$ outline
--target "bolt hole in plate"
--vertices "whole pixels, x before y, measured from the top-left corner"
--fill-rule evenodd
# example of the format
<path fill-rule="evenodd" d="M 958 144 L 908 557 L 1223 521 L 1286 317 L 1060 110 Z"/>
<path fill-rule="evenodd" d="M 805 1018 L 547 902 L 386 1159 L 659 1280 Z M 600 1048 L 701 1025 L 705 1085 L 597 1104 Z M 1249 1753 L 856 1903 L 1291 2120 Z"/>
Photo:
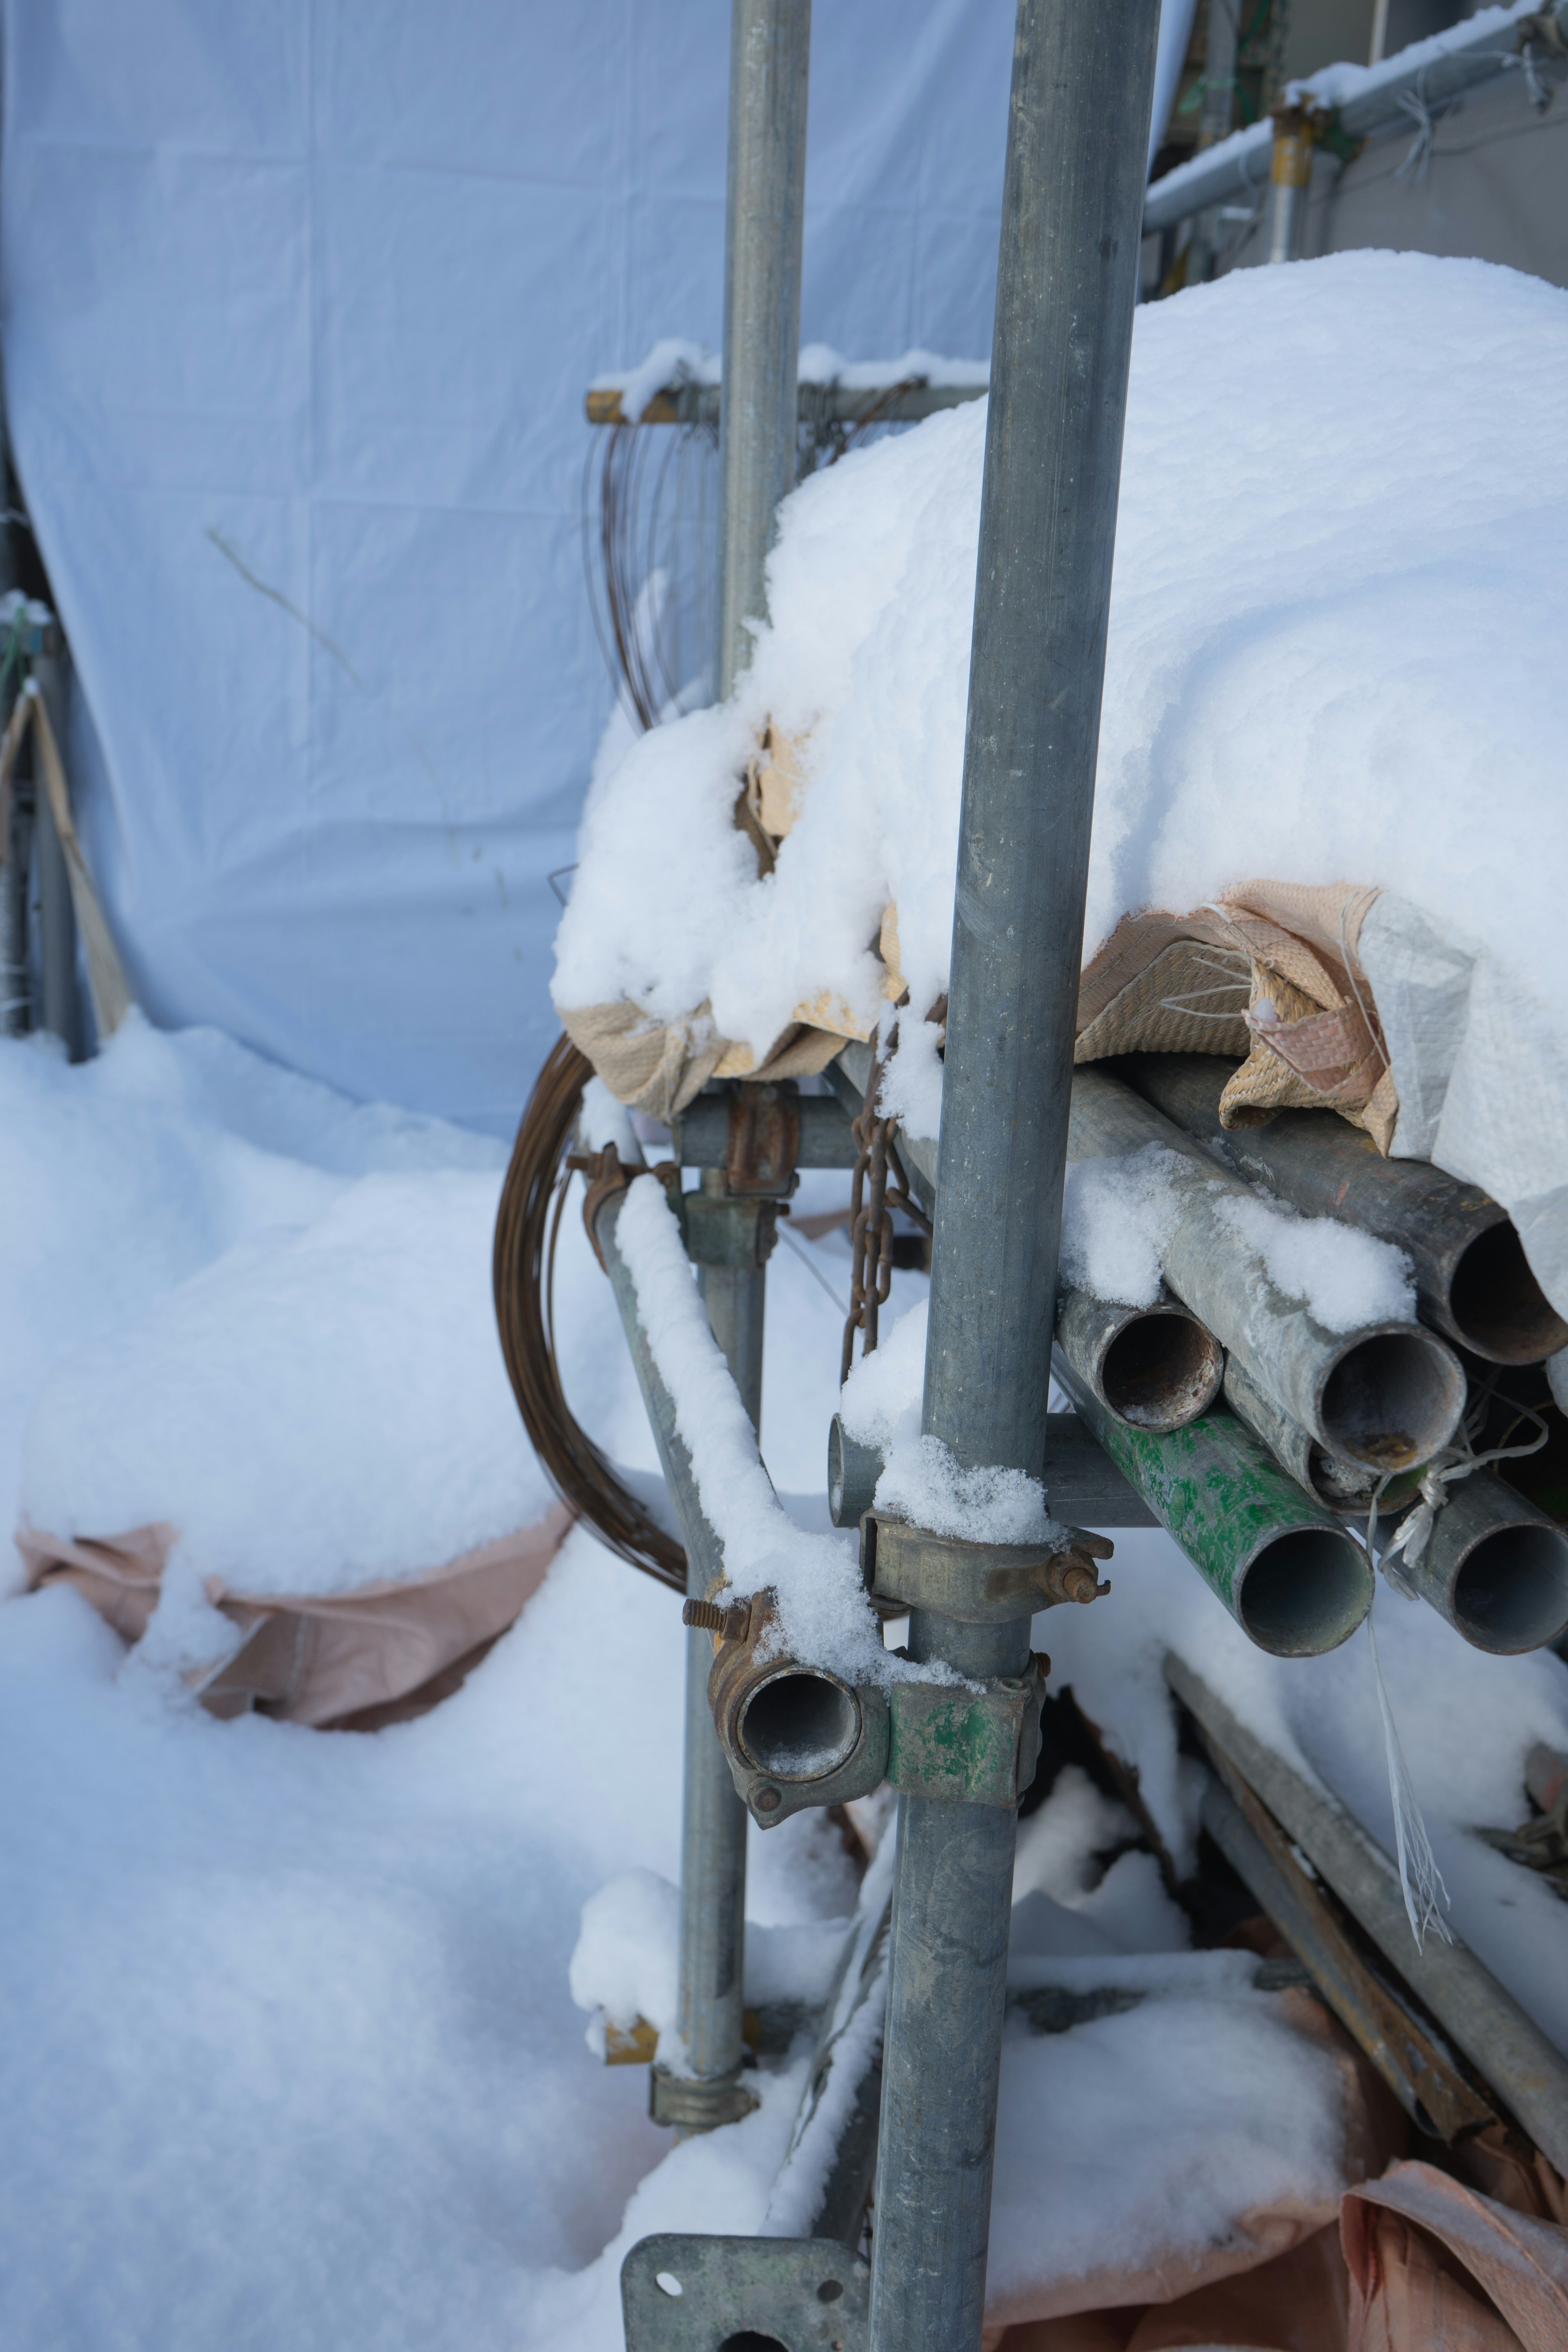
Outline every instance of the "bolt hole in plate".
<path fill-rule="evenodd" d="M 869 2275 L 868 2263 L 832 2240 L 718 2237 L 661 2233 L 634 2245 L 621 2269 L 626 2352 L 867 2352 Z"/>

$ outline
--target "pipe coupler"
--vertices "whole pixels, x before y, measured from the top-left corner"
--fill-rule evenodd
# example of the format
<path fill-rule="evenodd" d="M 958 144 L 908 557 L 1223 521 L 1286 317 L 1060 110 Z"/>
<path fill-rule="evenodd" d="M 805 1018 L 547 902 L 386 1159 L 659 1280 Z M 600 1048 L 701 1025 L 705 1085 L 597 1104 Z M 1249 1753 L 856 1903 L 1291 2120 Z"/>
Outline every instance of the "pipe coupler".
<path fill-rule="evenodd" d="M 773 1827 L 798 1811 L 842 1803 L 870 1793 L 887 1778 L 889 1732 L 888 1694 L 877 1685 L 853 1684 L 825 1668 L 810 1666 L 777 1651 L 766 1638 L 777 1622 L 773 1594 L 767 1591 L 744 1600 L 687 1601 L 683 1621 L 714 1635 L 715 1652 L 707 1693 L 716 1730 L 738 1792 L 760 1828 Z"/>

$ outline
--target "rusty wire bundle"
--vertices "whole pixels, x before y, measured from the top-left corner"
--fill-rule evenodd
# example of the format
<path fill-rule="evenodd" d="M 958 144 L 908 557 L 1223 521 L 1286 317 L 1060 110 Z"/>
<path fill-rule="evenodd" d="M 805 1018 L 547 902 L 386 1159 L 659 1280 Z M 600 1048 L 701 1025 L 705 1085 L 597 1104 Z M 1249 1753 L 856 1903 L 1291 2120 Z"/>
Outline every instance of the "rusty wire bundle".
<path fill-rule="evenodd" d="M 567 1155 L 591 1063 L 564 1035 L 548 1055 L 523 1115 L 500 1197 L 493 1249 L 494 1297 L 503 1358 L 525 1427 L 549 1478 L 560 1496 L 618 1557 L 675 1590 L 686 1591 L 686 1555 L 622 1482 L 571 1412 L 560 1378 L 552 1321 L 553 1274 L 558 1236 L 571 1183 Z"/>

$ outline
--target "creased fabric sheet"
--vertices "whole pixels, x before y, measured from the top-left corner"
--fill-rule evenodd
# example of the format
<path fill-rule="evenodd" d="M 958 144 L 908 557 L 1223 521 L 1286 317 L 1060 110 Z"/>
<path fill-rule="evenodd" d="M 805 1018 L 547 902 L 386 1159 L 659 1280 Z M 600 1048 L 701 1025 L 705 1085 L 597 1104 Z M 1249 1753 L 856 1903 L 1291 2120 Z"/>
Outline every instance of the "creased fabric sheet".
<path fill-rule="evenodd" d="M 228 1659 L 200 1680 L 197 1696 L 209 1713 L 226 1719 L 258 1707 L 284 1719 L 320 1727 L 371 1727 L 420 1713 L 448 1694 L 516 1618 L 542 1581 L 574 1517 L 559 1503 L 539 1523 L 475 1549 L 422 1576 L 371 1581 L 354 1590 L 327 1595 L 235 1593 L 216 1576 L 208 1580 L 207 1597 L 242 1636 Z M 163 1570 L 179 1531 L 163 1522 L 102 1540 L 69 1539 L 26 1527 L 16 1536 L 32 1591 L 56 1580 L 73 1584 L 130 1644 L 142 1638 L 156 1605 Z"/>

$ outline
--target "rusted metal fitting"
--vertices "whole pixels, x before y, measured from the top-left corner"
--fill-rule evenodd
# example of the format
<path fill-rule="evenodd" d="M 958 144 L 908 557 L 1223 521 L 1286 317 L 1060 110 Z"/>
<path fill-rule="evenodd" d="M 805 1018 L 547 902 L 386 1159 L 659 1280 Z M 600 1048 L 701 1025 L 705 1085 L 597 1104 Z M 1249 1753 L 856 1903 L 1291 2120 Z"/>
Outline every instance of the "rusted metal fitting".
<path fill-rule="evenodd" d="M 826 1669 L 806 1665 L 773 1649 L 766 1638 L 776 1623 L 773 1595 L 767 1592 L 724 1609 L 715 1601 L 687 1603 L 687 1622 L 700 1622 L 718 1637 L 708 1687 L 709 1706 L 737 1790 L 759 1826 L 772 1826 L 801 1810 L 840 1803 L 869 1793 L 886 1778 L 889 1745 L 889 1709 L 886 1693 L 870 1685 L 854 1685 Z"/>
<path fill-rule="evenodd" d="M 595 1231 L 596 1220 L 606 1201 L 628 1188 L 634 1178 L 645 1171 L 621 1165 L 616 1146 L 610 1141 L 597 1154 L 574 1153 L 569 1156 L 565 1164 L 570 1171 L 584 1175 L 588 1180 L 583 1212 L 584 1228 L 602 1272 L 608 1269 Z"/>
<path fill-rule="evenodd" d="M 800 1122 L 795 1089 L 788 1083 L 748 1082 L 735 1086 L 729 1099 L 725 1177 L 731 1195 L 789 1197 L 797 1187 L 796 1164 L 799 1153 Z"/>
<path fill-rule="evenodd" d="M 1331 110 L 1308 101 L 1291 104 L 1281 104 L 1270 110 L 1273 131 L 1270 178 L 1276 185 L 1305 190 L 1310 183 L 1313 151 L 1322 140 L 1331 121 Z"/>
<path fill-rule="evenodd" d="M 713 1633 L 722 1640 L 743 1643 L 747 1637 L 752 1603 L 750 1597 L 731 1602 L 727 1608 L 711 1600 L 687 1599 L 683 1606 L 682 1622 L 686 1627 Z"/>
<path fill-rule="evenodd" d="M 1067 1545 L 999 1546 L 942 1537 L 872 1509 L 861 1518 L 861 1570 L 873 1606 L 926 1610 L 964 1623 L 1009 1622 L 1060 1602 L 1087 1603 L 1110 1591 L 1110 1583 L 1100 1581 L 1093 1562 L 1111 1558 L 1114 1547 L 1105 1537 L 1079 1529 L 1068 1530 Z"/>

